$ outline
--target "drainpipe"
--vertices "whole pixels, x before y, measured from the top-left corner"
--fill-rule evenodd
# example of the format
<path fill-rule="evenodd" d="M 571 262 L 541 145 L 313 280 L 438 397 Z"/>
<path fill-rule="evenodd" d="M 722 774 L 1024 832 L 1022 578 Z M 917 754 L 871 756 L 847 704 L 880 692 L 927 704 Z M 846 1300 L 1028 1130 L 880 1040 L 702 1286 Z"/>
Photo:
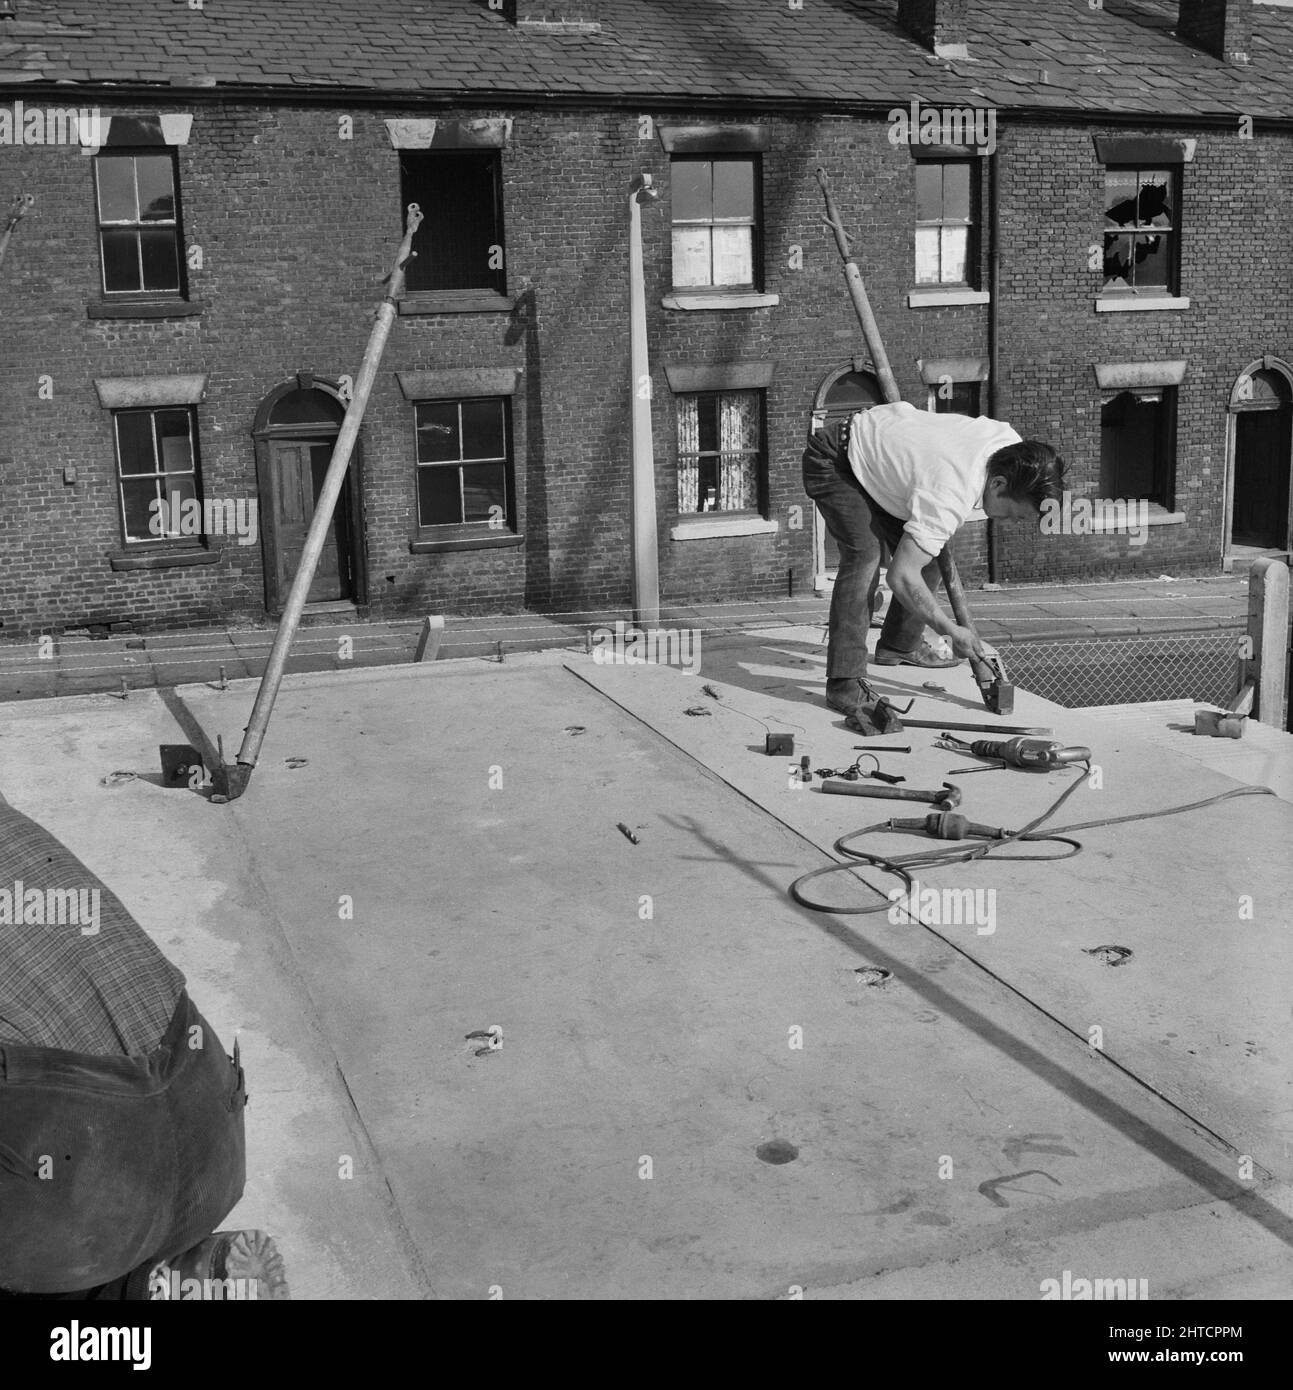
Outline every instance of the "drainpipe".
<path fill-rule="evenodd" d="M 635 177 L 629 195 L 630 225 L 629 256 L 630 288 L 630 333 L 632 447 L 631 456 L 631 508 L 634 621 L 639 625 L 659 623 L 658 549 L 649 365 L 647 342 L 645 294 L 640 204 L 658 199 L 658 190 L 652 187 L 652 175 L 642 173 Z"/>
<path fill-rule="evenodd" d="M 1000 273 L 999 196 L 999 153 L 995 148 L 989 157 L 990 277 L 990 297 L 988 327 L 989 343 L 989 416 L 994 419 L 1000 419 L 1001 395 L 999 385 L 999 299 L 1001 284 Z M 999 584 L 998 540 L 995 520 L 989 519 L 987 523 L 987 579 L 989 584 Z"/>

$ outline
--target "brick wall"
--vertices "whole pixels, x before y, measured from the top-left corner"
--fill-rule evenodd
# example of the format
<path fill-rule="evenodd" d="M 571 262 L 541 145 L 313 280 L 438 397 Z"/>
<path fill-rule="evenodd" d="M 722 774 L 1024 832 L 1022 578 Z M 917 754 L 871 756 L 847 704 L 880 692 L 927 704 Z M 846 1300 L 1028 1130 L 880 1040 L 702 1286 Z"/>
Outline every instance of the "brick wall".
<path fill-rule="evenodd" d="M 659 300 L 670 289 L 669 158 L 630 111 L 517 112 L 504 166 L 509 292 L 533 291 L 525 312 L 401 317 L 394 327 L 360 435 L 371 612 L 481 613 L 530 606 L 567 611 L 629 603 L 628 187 L 636 171 L 652 172 L 663 198 L 643 208 L 663 600 L 737 602 L 759 597 L 811 591 L 811 525 L 791 529 L 792 506 L 805 507 L 798 464 L 814 392 L 825 373 L 864 350 L 812 171 L 827 166 L 904 396 L 924 407 L 917 357 L 987 355 L 985 306 L 911 310 L 913 165 L 909 150 L 888 144 L 884 120 L 777 118 L 764 159 L 765 287 L 781 304 L 756 310 L 665 312 Z M 228 545 L 217 565 L 116 573 L 104 556 L 120 544 L 110 415 L 98 406 L 94 377 L 207 372 L 210 384 L 197 416 L 204 483 L 209 495 L 256 495 L 252 423 L 264 395 L 303 369 L 328 377 L 357 370 L 400 229 L 398 160 L 381 119 L 425 111 L 245 105 L 215 100 L 165 104 L 194 111 L 192 135 L 178 155 L 187 244 L 203 247 L 204 267 L 189 273 L 191 295 L 208 306 L 200 318 L 150 322 L 86 318 L 99 287 L 91 161 L 72 148 L 7 148 L 10 185 L 38 195 L 0 273 L 7 314 L 0 376 L 6 407 L 0 426 L 0 619 L 6 633 L 127 621 L 142 627 L 264 617 L 261 547 Z M 1183 291 L 1193 303 L 1185 313 L 1095 315 L 1086 248 L 1099 239 L 1102 184 L 1089 133 L 1033 125 L 1013 129 L 997 128 L 1003 163 L 1000 416 L 1065 452 L 1080 492 L 1099 461 L 1099 398 L 1090 363 L 1187 356 L 1178 432 L 1178 494 L 1187 525 L 1157 528 L 1139 553 L 1122 537 L 1029 539 L 1019 528 L 1001 527 L 1003 576 L 1011 580 L 1216 570 L 1220 552 L 1226 397 L 1236 372 L 1264 351 L 1291 357 L 1293 246 L 1276 212 L 1293 172 L 1290 140 L 1198 132 L 1198 155 L 1186 169 Z M 412 411 L 395 382 L 395 370 L 506 365 L 523 368 L 513 407 L 521 547 L 410 554 L 415 507 Z M 775 534 L 676 542 L 676 417 L 662 362 L 775 361 L 767 402 L 769 516 L 781 523 Z M 984 577 L 984 527 L 965 533 L 957 550 L 970 584 Z M 338 115 L 353 116 L 353 140 L 338 139 Z M 37 399 L 40 375 L 53 378 L 54 400 Z M 788 267 L 793 245 L 803 247 L 803 269 Z M 444 117 L 500 114 L 470 107 Z M 681 110 L 655 121 L 695 119 Z"/>
<path fill-rule="evenodd" d="M 1088 250 L 1102 240 L 1104 182 L 1089 131 L 1029 127 L 999 136 L 1003 165 L 1000 413 L 1026 436 L 1050 440 L 1067 460 L 1073 493 L 1099 493 L 1101 395 L 1091 364 L 1187 359 L 1186 377 L 1177 392 L 1176 509 L 1186 515 L 1184 524 L 1151 526 L 1146 544 L 1134 546 L 1127 535 L 1040 536 L 1017 523 L 1000 526 L 1002 576 L 1011 581 L 1092 580 L 1120 575 L 1199 574 L 1220 572 L 1226 467 L 1227 405 L 1238 373 L 1266 352 L 1293 361 L 1293 241 L 1278 232 L 1279 209 L 1293 171 L 1293 141 L 1267 134 L 1241 140 L 1237 122 L 1233 130 L 1108 128 L 1097 133 L 1197 137 L 1195 158 L 1182 166 L 1181 294 L 1191 302 L 1187 310 L 1097 314 L 1092 306 L 1102 275 L 1088 268 Z"/>

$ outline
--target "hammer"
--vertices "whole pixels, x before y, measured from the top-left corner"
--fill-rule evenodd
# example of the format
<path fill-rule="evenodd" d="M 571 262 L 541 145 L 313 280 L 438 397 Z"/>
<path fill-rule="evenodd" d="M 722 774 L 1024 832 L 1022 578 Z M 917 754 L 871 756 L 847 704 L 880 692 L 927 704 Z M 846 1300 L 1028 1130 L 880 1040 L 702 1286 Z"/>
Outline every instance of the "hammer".
<path fill-rule="evenodd" d="M 960 804 L 962 797 L 961 787 L 946 783 L 941 788 L 932 790 L 910 789 L 834 777 L 829 777 L 822 780 L 821 790 L 827 793 L 912 801 L 931 803 L 943 810 L 949 810 Z"/>

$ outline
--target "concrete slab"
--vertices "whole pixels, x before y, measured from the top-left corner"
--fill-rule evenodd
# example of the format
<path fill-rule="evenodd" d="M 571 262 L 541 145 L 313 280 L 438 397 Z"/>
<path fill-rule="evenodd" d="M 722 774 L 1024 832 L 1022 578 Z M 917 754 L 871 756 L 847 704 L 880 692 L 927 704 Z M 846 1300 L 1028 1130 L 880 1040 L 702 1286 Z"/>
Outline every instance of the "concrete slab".
<path fill-rule="evenodd" d="M 106 770 L 150 766 L 178 726 L 158 696 L 17 705 L 0 731 L 4 792 L 99 870 L 178 964 L 226 1042 L 240 1028 L 251 1092 L 252 1182 L 233 1224 L 263 1224 L 281 1238 L 298 1296 L 513 1297 L 780 1297 L 790 1285 L 864 1298 L 900 1269 L 936 1296 L 953 1268 L 997 1270 L 993 1295 L 1027 1298 L 1064 1269 L 1212 1292 L 1259 1288 L 1293 1243 L 1286 1202 L 1262 1171 L 1277 1168 L 1289 1073 L 1273 1013 L 1288 953 L 1271 919 L 1281 891 L 1272 856 L 1293 810 L 1275 799 L 1229 802 L 1201 822 L 1213 859 L 1186 850 L 1185 817 L 1099 833 L 1076 860 L 940 871 L 934 884 L 997 887 L 994 931 L 812 913 L 787 898 L 791 879 L 829 860 L 834 837 L 874 818 L 854 799 L 791 789 L 785 760 L 762 756 L 764 724 L 792 728 L 817 765 L 850 759 L 855 738 L 821 703 L 820 632 L 787 626 L 746 649 L 707 644 L 700 679 L 663 667 L 613 667 L 559 654 L 287 678 L 248 794 L 225 808 L 142 780 L 102 789 Z M 1014 718 L 1091 738 L 1106 785 L 1074 794 L 1063 819 L 1114 814 L 1177 791 L 1177 779 L 1226 788 L 1231 780 L 1021 692 Z M 884 688 L 918 698 L 916 715 L 988 719 L 966 670 L 885 669 Z M 1002 771 L 966 779 L 972 815 L 1010 825 L 1044 805 L 1065 779 Z M 255 684 L 221 693 L 199 685 L 179 693 L 210 736 L 244 725 Z M 935 732 L 910 730 L 913 756 L 893 759 L 913 785 L 935 785 L 966 757 L 929 749 Z M 1209 1245 L 1188 1219 L 1221 1201 L 1228 1238 Z M 1135 947 L 1133 961 L 1112 969 L 1081 953 L 1109 939 Z M 1262 908 L 1221 936 L 1245 883 Z M 884 880 L 843 891 L 884 905 Z M 465 1036 L 501 1025 L 502 1047 Z"/>
<path fill-rule="evenodd" d="M 1048 866 L 987 863 L 932 872 L 932 886 L 997 891 L 998 922 L 990 936 L 964 929 L 938 932 L 1082 1037 L 1098 1026 L 1104 1053 L 1281 1177 L 1293 1173 L 1293 1064 L 1285 983 L 1293 974 L 1293 943 L 1287 930 L 1293 809 L 1275 797 L 1244 797 L 1198 812 L 1083 833 L 1083 854 Z M 884 820 L 893 812 L 847 797 L 779 794 L 780 766 L 761 772 L 750 756 L 749 728 L 680 718 L 667 689 L 685 680 L 665 667 L 601 668 L 586 677 L 740 791 L 768 806 L 823 848 L 847 830 Z M 1101 772 L 1100 789 L 1081 788 L 1054 823 L 1067 824 L 1190 802 L 1239 785 L 1132 735 L 1023 693 L 1012 722 L 1050 724 L 1063 741 L 1089 745 Z M 964 790 L 972 820 L 1015 827 L 1039 814 L 1075 775 L 1005 771 L 966 778 Z M 844 766 L 855 739 L 821 706 L 819 685 L 795 706 L 814 765 Z M 932 749 L 934 731 L 912 729 L 900 740 L 926 751 L 898 761 L 911 786 L 938 787 L 948 769 L 974 760 Z M 866 846 L 890 855 L 926 849 L 931 842 L 879 834 Z M 1110 970 L 1083 953 L 1110 944 L 1131 948 L 1134 961 Z M 937 674 L 955 695 L 970 682 L 963 667 Z M 762 715 L 769 701 L 738 697 L 732 714 Z M 916 672 L 899 667 L 886 673 L 891 682 L 917 693 Z M 754 666 L 747 683 L 757 689 L 787 674 Z M 912 716 L 927 717 L 932 702 L 923 700 Z"/>
<path fill-rule="evenodd" d="M 1105 1220 L 1124 1201 L 1171 1207 L 1203 1199 L 1225 1178 L 1230 1156 L 1148 1092 L 943 946 L 879 919 L 844 930 L 795 909 L 781 889 L 809 846 L 551 663 L 423 680 L 397 673 L 381 688 L 319 682 L 288 693 L 282 738 L 272 728 L 254 790 L 231 808 L 257 849 L 257 875 L 277 908 L 410 1230 L 435 1260 L 439 1294 L 482 1297 L 492 1283 L 517 1297 L 769 1296 L 806 1269 L 864 1273 L 921 1248 L 927 1257 L 995 1241 L 1012 1209 L 1058 1232 Z M 794 1168 L 760 1164 L 755 1149 L 777 1139 L 799 1147 Z M 1033 1166 L 1049 1173 L 1019 1180 L 996 1204 L 979 1187 Z M 477 716 L 506 681 L 507 718 L 483 729 Z M 895 972 L 891 987 L 869 991 L 853 971 L 876 964 Z M 712 727 L 743 744 L 751 727 L 726 710 Z M 501 1024 L 505 1043 L 495 1054 L 464 1035 Z M 938 1154 L 963 1155 L 960 1181 L 937 1179 Z M 1026 1160 L 1030 1144 L 1050 1142 L 1060 1157 Z M 278 761 L 289 748 L 310 763 L 291 774 Z M 355 920 L 336 920 L 341 896 L 354 899 Z M 327 797 L 329 786 L 346 787 L 345 815 Z M 430 726 L 455 728 L 452 742 L 426 736 Z M 695 696 L 690 677 L 656 673 Z M 739 754 L 766 776 L 776 761 Z M 640 836 L 635 847 L 615 827 L 621 820 Z M 585 662 L 598 676 L 634 676 Z M 902 1101 L 920 1076 L 920 1104 Z M 200 718 L 210 696 L 191 695 Z"/>
<path fill-rule="evenodd" d="M 273 1231 L 281 1247 L 293 1296 L 308 1298 L 423 1298 L 432 1287 L 393 1207 L 362 1124 L 357 1117 L 275 914 L 257 878 L 254 855 L 238 822 L 198 795 L 139 779 L 105 789 L 99 780 L 112 770 L 156 771 L 158 743 L 178 741 L 181 733 L 158 693 L 145 690 L 124 703 L 103 696 L 27 703 L 9 708 L 0 735 L 0 777 L 5 795 L 18 808 L 48 826 L 114 890 L 170 959 L 185 973 L 191 994 L 229 1049 L 238 1037 L 249 1084 L 247 1194 L 225 1224 Z"/>

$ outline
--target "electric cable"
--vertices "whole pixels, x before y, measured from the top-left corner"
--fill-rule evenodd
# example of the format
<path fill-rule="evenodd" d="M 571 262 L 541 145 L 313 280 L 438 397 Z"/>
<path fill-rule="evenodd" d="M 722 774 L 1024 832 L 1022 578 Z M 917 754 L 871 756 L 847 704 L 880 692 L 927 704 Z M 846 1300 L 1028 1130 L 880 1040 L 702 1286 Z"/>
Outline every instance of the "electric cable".
<path fill-rule="evenodd" d="M 1069 837 L 1070 832 L 1180 814 L 1241 796 L 1275 793 L 1271 787 L 1251 785 L 1232 789 L 1192 803 L 1066 825 L 1038 834 L 1036 829 L 1053 816 L 1091 774 L 1090 762 L 1080 764 L 1080 774 L 1044 811 L 1021 829 L 969 845 L 961 843 L 913 854 L 891 858 L 850 848 L 851 841 L 887 828 L 894 829 L 891 822 L 880 822 L 843 835 L 834 843 L 834 852 L 846 856 L 845 862 L 828 865 L 799 876 L 790 886 L 790 897 L 802 907 L 838 915 L 863 915 L 892 909 L 892 897 L 869 907 L 837 907 L 814 901 L 804 894 L 800 886 L 812 879 L 865 866 L 901 878 L 910 889 L 912 868 L 933 868 L 988 859 L 1024 862 L 1051 862 L 1071 858 L 1083 851 L 1082 843 Z M 1049 842 L 1058 842 L 1072 847 L 1066 853 L 1039 855 L 990 853 L 994 848 L 1020 842 Z"/>

